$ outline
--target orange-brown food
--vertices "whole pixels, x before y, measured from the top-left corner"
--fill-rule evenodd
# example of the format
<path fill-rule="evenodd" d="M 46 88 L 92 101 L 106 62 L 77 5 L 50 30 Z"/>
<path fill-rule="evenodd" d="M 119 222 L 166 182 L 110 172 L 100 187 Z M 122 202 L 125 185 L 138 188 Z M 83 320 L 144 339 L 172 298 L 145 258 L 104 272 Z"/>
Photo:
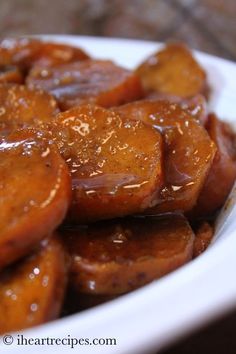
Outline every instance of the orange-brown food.
<path fill-rule="evenodd" d="M 15 132 L 6 138 L 0 139 L 0 197 L 0 228 L 1 232 L 0 237 L 0 269 L 18 259 L 28 253 L 45 235 L 49 234 L 61 223 L 64 218 L 70 203 L 71 189 L 71 181 L 68 169 L 64 161 L 59 154 L 55 146 L 49 144 L 42 138 L 41 134 L 29 130 Z"/>
<path fill-rule="evenodd" d="M 190 115 L 188 111 L 183 110 L 179 105 L 165 101 L 146 101 L 145 100 L 131 103 L 115 108 L 125 118 L 141 120 L 153 126 L 162 133 L 165 141 L 164 152 L 164 163 L 165 183 L 157 200 L 154 207 L 149 210 L 148 213 L 160 213 L 179 210 L 184 211 L 190 210 L 195 204 L 208 172 L 211 166 L 215 153 L 215 147 L 204 128 Z"/>
<path fill-rule="evenodd" d="M 152 92 L 147 95 L 146 99 L 154 101 L 159 100 L 163 100 L 167 101 L 171 103 L 176 103 L 181 106 L 182 109 L 187 110 L 188 110 L 191 115 L 204 126 L 206 124 L 208 115 L 207 108 L 207 103 L 205 97 L 200 94 L 197 95 L 190 98 L 184 98 L 167 94 Z"/>
<path fill-rule="evenodd" d="M 29 87 L 40 88 L 50 92 L 56 97 L 62 110 L 70 108 L 86 102 L 97 104 L 106 107 L 114 106 L 140 98 L 144 95 L 139 78 L 133 73 L 116 65 L 110 61 L 94 60 L 87 60 L 85 61 L 72 63 L 51 68 L 47 68 L 36 67 L 32 69 L 26 81 Z"/>
<path fill-rule="evenodd" d="M 65 233 L 65 243 L 68 247 L 72 257 L 71 282 L 76 287 L 79 292 L 108 295 L 118 294 L 128 292 L 164 275 L 182 265 L 192 258 L 194 235 L 186 219 L 180 215 L 170 215 L 157 218 L 142 218 L 126 219 L 91 225 L 73 229 Z"/>
<path fill-rule="evenodd" d="M 161 134 L 151 127 L 140 121 L 128 120 L 123 120 L 118 114 L 94 105 L 81 105 L 81 106 L 59 114 L 52 129 L 52 135 L 57 144 L 62 155 L 68 164 L 71 173 L 73 193 L 72 216 L 78 221 L 97 220 L 130 214 L 144 210 L 151 205 L 162 185 L 162 139 Z"/>
<path fill-rule="evenodd" d="M 214 233 L 213 227 L 208 223 L 207 222 L 203 222 L 198 228 L 195 234 L 195 236 L 193 248 L 193 258 L 195 258 L 205 251 L 211 242 L 213 237 Z"/>
<path fill-rule="evenodd" d="M 63 44 L 48 42 L 44 42 L 36 39 L 24 38 L 8 38 L 0 41 L 0 65 L 17 65 L 22 69 L 27 71 L 30 68 L 35 65 L 46 66 L 52 66 L 66 63 L 74 61 L 84 60 L 90 58 L 84 51 L 79 48 Z"/>
<path fill-rule="evenodd" d="M 0 274 L 0 334 L 7 333 L 38 325 L 58 317 L 62 305 L 67 279 L 68 260 L 61 244 L 56 238 L 43 240 L 38 250 L 31 255 L 17 263 Z"/>
<path fill-rule="evenodd" d="M 153 90 L 161 93 L 173 95 L 186 98 L 199 94 L 207 95 L 206 73 L 197 62 L 187 47 L 182 44 L 174 43 L 173 44 L 169 44 L 160 51 L 152 55 L 139 66 L 136 71 L 142 80 L 142 82 L 146 90 Z"/>
<path fill-rule="evenodd" d="M 23 70 L 28 69 L 32 64 L 34 58 L 37 54 L 40 43 L 41 42 L 35 39 L 23 38 L 4 38 L 0 43 L 0 65 L 14 65 L 18 66 Z"/>
<path fill-rule="evenodd" d="M 59 109 L 55 100 L 50 94 L 45 92 L 41 90 L 33 90 L 21 85 L 8 84 L 0 85 L 0 124 L 1 130 L 5 129 L 10 131 L 19 127 L 23 127 L 24 128 L 28 126 L 38 127 L 47 122 L 51 122 L 55 116 L 59 111 Z"/>
<path fill-rule="evenodd" d="M 43 67 L 49 67 L 57 65 L 62 64 L 89 59 L 89 55 L 80 48 L 67 45 L 58 43 L 46 42 L 40 42 L 39 47 L 37 54 L 34 58 L 33 63 L 36 67 L 36 65 Z"/>
<path fill-rule="evenodd" d="M 236 139 L 235 134 L 232 130 L 229 125 L 219 120 L 214 114 L 210 114 L 207 121 L 206 128 L 211 138 L 214 142 L 217 148 L 217 151 L 211 168 L 200 195 L 196 206 L 193 211 L 193 215 L 205 215 L 213 213 L 223 205 L 229 193 L 232 188 L 236 178 Z"/>
<path fill-rule="evenodd" d="M 0 66 L 0 84 L 5 83 L 15 83 L 19 84 L 23 83 L 24 79 L 22 72 L 15 66 Z"/>

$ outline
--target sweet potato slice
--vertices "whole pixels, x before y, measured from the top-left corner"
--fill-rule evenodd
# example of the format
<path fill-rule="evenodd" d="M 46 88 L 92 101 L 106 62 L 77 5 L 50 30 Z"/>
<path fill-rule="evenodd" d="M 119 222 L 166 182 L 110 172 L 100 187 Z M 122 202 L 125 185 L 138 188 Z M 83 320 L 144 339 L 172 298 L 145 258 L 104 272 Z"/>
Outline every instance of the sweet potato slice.
<path fill-rule="evenodd" d="M 197 204 L 192 213 L 195 216 L 199 216 L 211 214 L 213 213 L 223 205 L 234 184 L 236 177 L 236 135 L 229 126 L 229 125 L 219 120 L 214 114 L 210 114 L 207 121 L 206 128 L 211 138 L 216 143 L 217 151 L 213 163 L 198 200 Z"/>
<path fill-rule="evenodd" d="M 39 46 L 41 42 L 35 39 L 25 38 L 4 38 L 0 43 L 0 65 L 15 65 L 19 67 L 23 70 L 28 69 L 32 64 L 32 62 L 38 51 Z"/>
<path fill-rule="evenodd" d="M 71 189 L 71 181 L 68 169 L 64 161 L 61 157 L 55 146 L 49 144 L 42 138 L 40 133 L 37 133 L 30 130 L 25 130 L 11 134 L 7 137 L 0 139 L 0 216 L 0 228 L 1 232 L 0 237 L 0 269 L 23 256 L 28 252 L 46 235 L 50 233 L 61 223 L 64 218 L 70 203 Z"/>
<path fill-rule="evenodd" d="M 147 101 L 143 100 L 117 107 L 116 110 L 126 118 L 141 120 L 153 126 L 162 133 L 165 141 L 164 152 L 164 160 L 165 182 L 158 199 L 152 204 L 155 206 L 146 212 L 153 214 L 174 211 L 186 211 L 192 209 L 196 202 L 215 155 L 215 147 L 206 131 L 188 112 L 184 110 L 177 104 L 164 101 Z"/>
<path fill-rule="evenodd" d="M 126 215 L 141 211 L 151 205 L 162 185 L 162 139 L 161 134 L 151 127 L 140 121 L 128 120 L 122 120 L 118 114 L 94 105 L 81 105 L 81 106 L 59 114 L 52 129 L 52 135 L 57 144 L 62 155 L 67 162 L 72 176 L 73 200 L 71 211 L 72 217 L 81 222 L 109 218 Z"/>
<path fill-rule="evenodd" d="M 38 67 L 33 68 L 27 78 L 26 82 L 29 87 L 40 88 L 53 94 L 58 101 L 61 109 L 65 110 L 83 103 L 94 103 L 106 107 L 114 106 L 134 100 L 143 97 L 143 92 L 139 78 L 133 73 L 116 65 L 110 61 L 94 60 L 87 60 L 85 61 L 72 63 L 46 69 Z"/>
<path fill-rule="evenodd" d="M 39 127 L 44 123 L 52 121 L 53 118 L 59 111 L 56 101 L 49 93 L 44 92 L 41 90 L 32 90 L 22 85 L 7 84 L 5 85 L 0 85 L 0 126 L 5 129 L 10 131 L 17 128 L 30 126 L 31 127 Z"/>
<path fill-rule="evenodd" d="M 23 83 L 24 79 L 22 72 L 15 66 L 0 66 L 0 84 L 5 83 L 14 83 L 19 84 Z"/>
<path fill-rule="evenodd" d="M 57 318 L 60 312 L 64 296 L 65 289 L 67 281 L 68 259 L 60 241 L 55 238 L 43 240 L 38 250 L 31 255 L 17 263 L 8 269 L 4 270 L 0 275 L 0 334 L 7 333 L 41 324 L 50 320 Z"/>
<path fill-rule="evenodd" d="M 187 47 L 182 44 L 176 43 L 169 44 L 160 51 L 152 55 L 137 68 L 136 73 L 139 75 L 146 90 L 150 91 L 151 90 L 166 94 L 170 94 L 182 97 L 190 97 L 199 94 L 207 95 L 206 73 L 196 61 Z"/>
<path fill-rule="evenodd" d="M 207 222 L 203 222 L 197 229 L 195 233 L 195 236 L 193 248 L 193 257 L 195 258 L 205 251 L 211 242 L 214 235 L 214 231 L 212 226 Z"/>
<path fill-rule="evenodd" d="M 65 242 L 72 256 L 71 283 L 76 287 L 79 292 L 108 295 L 113 295 L 128 292 L 150 282 L 155 279 L 159 278 L 182 265 L 192 258 L 194 235 L 186 219 L 180 215 L 167 215 L 169 216 L 157 217 L 125 219 L 118 221 L 109 221 L 66 231 L 65 235 Z"/>
<path fill-rule="evenodd" d="M 182 109 L 187 110 L 188 110 L 191 115 L 204 126 L 205 126 L 208 117 L 207 104 L 206 99 L 200 94 L 197 95 L 190 98 L 184 98 L 167 94 L 152 92 L 147 95 L 146 98 L 147 99 L 152 101 L 163 100 L 167 101 L 171 103 L 177 103 Z"/>
<path fill-rule="evenodd" d="M 33 64 L 34 66 L 49 67 L 57 65 L 62 64 L 89 59 L 89 55 L 80 48 L 67 45 L 59 43 L 47 42 L 40 42 L 39 49 L 36 56 L 34 57 Z"/>
<path fill-rule="evenodd" d="M 62 64 L 74 61 L 78 61 L 88 59 L 89 57 L 81 48 L 75 47 L 63 44 L 48 42 L 44 42 L 36 39 L 24 38 L 8 38 L 0 41 L 0 65 L 17 65 L 22 69 L 27 71 L 30 68 L 35 65 L 46 66 L 46 67 L 55 65 Z"/>

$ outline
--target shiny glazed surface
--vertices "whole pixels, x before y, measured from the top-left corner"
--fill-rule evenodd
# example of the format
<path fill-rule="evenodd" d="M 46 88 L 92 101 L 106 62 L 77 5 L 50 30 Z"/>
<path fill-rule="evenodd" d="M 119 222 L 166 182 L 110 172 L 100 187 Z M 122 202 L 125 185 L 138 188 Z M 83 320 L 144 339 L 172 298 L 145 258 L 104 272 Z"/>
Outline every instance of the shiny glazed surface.
<path fill-rule="evenodd" d="M 152 203 L 162 184 L 163 175 L 162 166 L 162 138 L 159 132 L 148 126 L 144 123 L 132 120 L 124 120 L 115 112 L 91 105 L 83 105 L 58 115 L 56 120 L 51 129 L 53 138 L 69 167 L 72 178 L 73 199 L 72 206 L 72 216 L 78 221 L 86 221 L 97 220 L 130 214 L 143 210 Z"/>
<path fill-rule="evenodd" d="M 49 92 L 56 97 L 62 110 L 65 110 L 83 103 L 93 103 L 105 107 L 109 107 L 117 105 L 141 98 L 143 95 L 143 90 L 139 78 L 133 72 L 115 65 L 112 61 L 98 60 L 87 60 L 85 61 L 62 65 L 51 68 L 44 68 L 36 67 L 32 69 L 27 78 L 26 82 L 29 87 L 34 88 L 39 88 Z"/>
<path fill-rule="evenodd" d="M 179 210 L 184 211 L 190 210 L 195 204 L 213 160 L 216 150 L 215 146 L 204 128 L 191 116 L 189 112 L 182 109 L 178 104 L 165 101 L 154 101 L 142 100 L 119 107 L 115 110 L 125 117 L 137 120 L 140 120 L 156 128 L 164 136 L 164 159 L 165 183 L 156 202 L 156 206 L 148 211 L 152 214 Z"/>
<path fill-rule="evenodd" d="M 1 231 L 0 240 L 0 268 L 18 259 L 29 252 L 35 247 L 40 240 L 50 233 L 61 223 L 65 216 L 70 201 L 71 191 L 71 181 L 67 167 L 65 163 L 59 154 L 55 146 L 49 144 L 42 137 L 40 132 L 29 130 L 14 132 L 6 138 L 1 139 L 0 144 L 0 174 L 1 178 L 0 183 L 0 227 Z"/>
<path fill-rule="evenodd" d="M 180 215 L 168 215 L 170 216 L 154 217 L 149 219 L 141 218 L 133 218 L 113 221 L 86 226 L 65 231 L 64 236 L 65 243 L 72 255 L 72 283 L 79 292 L 108 295 L 123 293 L 134 289 L 162 276 L 185 263 L 191 259 L 193 246 L 194 235 L 186 219 Z"/>
<path fill-rule="evenodd" d="M 56 318 L 59 314 L 65 292 L 67 280 L 67 259 L 63 248 L 59 240 L 55 237 L 43 240 L 34 253 L 0 274 L 0 334 L 6 333 L 37 325 Z"/>

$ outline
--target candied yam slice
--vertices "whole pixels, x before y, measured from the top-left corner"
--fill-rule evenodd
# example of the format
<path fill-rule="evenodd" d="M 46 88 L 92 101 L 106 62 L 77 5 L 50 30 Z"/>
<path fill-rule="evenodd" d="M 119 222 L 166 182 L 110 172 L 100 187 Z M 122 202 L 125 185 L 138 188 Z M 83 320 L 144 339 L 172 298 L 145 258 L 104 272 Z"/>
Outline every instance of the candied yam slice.
<path fill-rule="evenodd" d="M 68 45 L 50 42 L 46 42 L 35 39 L 25 38 L 6 38 L 0 42 L 0 65 L 17 65 L 22 69 L 28 71 L 33 65 L 47 66 L 51 66 L 76 61 L 88 59 L 89 57 L 82 49 Z"/>
<path fill-rule="evenodd" d="M 58 317 L 61 309 L 68 275 L 68 259 L 66 254 L 60 241 L 55 238 L 42 240 L 40 247 L 31 255 L 18 262 L 11 267 L 3 271 L 0 275 L 0 332 L 1 334 L 19 330 L 41 324 Z"/>
<path fill-rule="evenodd" d="M 22 85 L 6 84 L 2 84 L 0 87 L 0 126 L 11 129 L 30 126 L 31 127 L 39 127 L 44 123 L 52 121 L 53 119 L 59 111 L 56 100 L 48 93 L 41 90 L 36 90 L 30 89 Z"/>
<path fill-rule="evenodd" d="M 164 160 L 165 182 L 163 187 L 157 200 L 152 204 L 155 206 L 146 212 L 153 214 L 174 211 L 188 211 L 195 205 L 201 189 L 211 166 L 215 153 L 215 146 L 204 128 L 192 117 L 188 111 L 182 109 L 178 104 L 165 101 L 147 101 L 143 100 L 117 107 L 116 110 L 126 118 L 141 120 L 153 126 L 163 134 L 164 140 Z"/>
<path fill-rule="evenodd" d="M 50 233 L 61 223 L 64 218 L 70 203 L 71 189 L 71 181 L 66 163 L 61 157 L 55 146 L 49 144 L 42 138 L 41 134 L 29 130 L 14 132 L 7 137 L 0 139 L 0 216 L 0 228 L 1 232 L 0 237 L 0 269 L 23 256 L 33 248 L 38 241 Z"/>
<path fill-rule="evenodd" d="M 161 50 L 153 54 L 147 59 L 137 68 L 136 72 L 141 78 L 144 88 L 149 91 L 152 90 L 162 93 L 183 97 L 190 97 L 200 93 L 200 94 L 207 95 L 206 73 L 197 62 L 190 51 L 185 45 L 177 43 L 173 43 L 167 45 Z"/>
<path fill-rule="evenodd" d="M 151 205 L 162 184 L 162 139 L 161 134 L 151 127 L 140 121 L 128 120 L 122 120 L 118 114 L 100 107 L 92 105 L 83 105 L 59 114 L 52 128 L 52 135 L 57 144 L 62 155 L 68 164 L 72 176 L 73 199 L 71 211 L 72 217 L 81 222 L 109 218 L 126 215 L 141 211 Z"/>
<path fill-rule="evenodd" d="M 188 98 L 183 98 L 178 96 L 174 96 L 169 94 L 165 94 L 156 92 L 150 92 L 146 97 L 147 100 L 155 101 L 159 100 L 163 101 L 163 100 L 167 101 L 171 103 L 177 103 L 183 109 L 189 111 L 189 112 L 192 116 L 194 118 L 198 121 L 204 126 L 205 126 L 208 116 L 207 103 L 205 97 L 200 94 L 196 94 L 198 95 Z"/>
<path fill-rule="evenodd" d="M 211 138 L 214 142 L 217 148 L 217 151 L 212 166 L 202 189 L 196 206 L 192 212 L 192 214 L 196 216 L 212 214 L 224 204 L 234 184 L 236 177 L 236 135 L 227 123 L 220 121 L 214 114 L 210 114 L 207 121 L 206 128 Z"/>
<path fill-rule="evenodd" d="M 105 222 L 73 229 L 66 231 L 64 236 L 66 244 L 72 257 L 71 282 L 76 288 L 80 292 L 104 295 L 112 295 L 124 293 L 130 291 L 150 282 L 174 270 L 188 261 L 192 258 L 194 235 L 186 219 L 180 215 L 167 215 L 169 216 L 143 218 L 123 219 L 117 221 Z"/>
<path fill-rule="evenodd" d="M 62 64 L 89 59 L 88 54 L 84 52 L 81 48 L 68 45 L 60 43 L 46 42 L 40 42 L 39 50 L 33 61 L 33 65 L 38 65 L 42 67 L 49 67 Z"/>
<path fill-rule="evenodd" d="M 195 236 L 193 248 L 193 258 L 195 258 L 205 251 L 211 242 L 214 235 L 214 231 L 212 226 L 207 222 L 202 222 L 195 232 Z"/>
<path fill-rule="evenodd" d="M 26 81 L 29 87 L 40 88 L 53 94 L 58 101 L 61 109 L 65 110 L 83 103 L 93 103 L 105 107 L 109 107 L 114 106 L 134 100 L 143 97 L 143 92 L 139 78 L 132 72 L 116 65 L 110 61 L 96 60 L 88 60 L 80 62 L 76 62 L 46 69 L 39 67 L 33 68 L 29 74 Z"/>
<path fill-rule="evenodd" d="M 0 65 L 18 65 L 21 69 L 25 70 L 29 68 L 32 64 L 33 58 L 37 54 L 39 45 L 40 45 L 40 41 L 35 39 L 25 38 L 4 38 L 0 43 Z"/>
<path fill-rule="evenodd" d="M 4 65 L 6 66 L 0 66 L 0 84 L 5 83 L 14 83 L 19 84 L 23 83 L 24 79 L 22 72 L 15 66 L 10 66 Z"/>

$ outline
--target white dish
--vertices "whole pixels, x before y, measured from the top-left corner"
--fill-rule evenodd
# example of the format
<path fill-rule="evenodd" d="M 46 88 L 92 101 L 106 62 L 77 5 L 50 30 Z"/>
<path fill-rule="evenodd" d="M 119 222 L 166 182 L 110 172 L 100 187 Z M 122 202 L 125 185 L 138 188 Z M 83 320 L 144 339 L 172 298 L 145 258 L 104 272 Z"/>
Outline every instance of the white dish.
<path fill-rule="evenodd" d="M 80 353 L 119 353 L 142 354 L 157 351 L 177 338 L 186 334 L 232 308 L 236 305 L 236 283 L 234 279 L 236 264 L 235 250 L 236 246 L 236 221 L 235 190 L 230 204 L 220 217 L 218 222 L 216 240 L 206 252 L 193 261 L 159 280 L 125 296 L 84 312 L 25 331 L 23 336 L 38 338 L 50 337 L 59 338 L 70 336 L 77 338 L 116 338 L 117 346 L 102 346 L 84 345 L 78 346 L 73 350 Z M 80 46 L 97 58 L 109 58 L 128 68 L 133 68 L 152 52 L 159 48 L 160 44 L 141 41 L 71 36 L 43 36 L 43 38 Z M 236 123 L 236 114 L 234 106 L 236 100 L 236 64 L 225 60 L 201 53 L 195 54 L 208 73 L 213 92 L 210 104 L 212 109 L 223 118 Z M 16 346 L 17 336 L 13 345 L 4 345 L 0 338 L 0 353 L 37 352 L 49 353 L 70 350 L 69 346 Z"/>

